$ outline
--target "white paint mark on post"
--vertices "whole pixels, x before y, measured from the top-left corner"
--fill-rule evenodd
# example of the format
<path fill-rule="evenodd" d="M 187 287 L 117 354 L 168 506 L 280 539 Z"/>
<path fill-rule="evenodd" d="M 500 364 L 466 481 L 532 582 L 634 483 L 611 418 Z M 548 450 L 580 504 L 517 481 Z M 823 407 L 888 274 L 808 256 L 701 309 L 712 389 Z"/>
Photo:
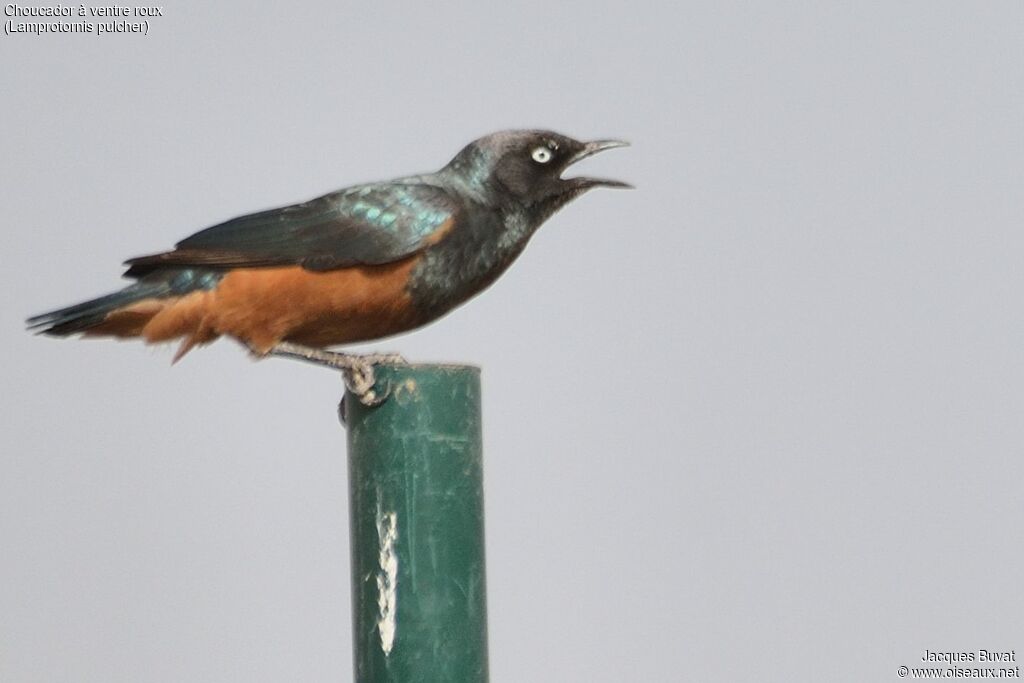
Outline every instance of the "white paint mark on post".
<path fill-rule="evenodd" d="M 377 625 L 383 653 L 388 656 L 393 648 L 397 625 L 396 615 L 397 603 L 397 584 L 398 562 L 395 546 L 398 536 L 396 512 L 384 512 L 378 503 L 376 524 L 379 541 L 379 556 L 378 561 L 380 569 L 377 575 L 378 601 L 378 609 L 379 613 Z"/>

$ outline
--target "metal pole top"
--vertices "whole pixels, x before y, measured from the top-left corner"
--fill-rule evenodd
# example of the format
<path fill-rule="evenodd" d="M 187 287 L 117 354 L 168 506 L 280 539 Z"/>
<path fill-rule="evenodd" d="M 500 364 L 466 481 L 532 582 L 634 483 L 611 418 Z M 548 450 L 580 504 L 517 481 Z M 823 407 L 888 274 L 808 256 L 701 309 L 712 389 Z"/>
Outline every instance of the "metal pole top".
<path fill-rule="evenodd" d="M 354 641 L 356 680 L 362 683 L 423 681 L 433 683 L 485 683 L 487 679 L 487 636 L 485 591 L 480 369 L 470 365 L 379 365 L 376 374 L 378 393 L 387 397 L 379 406 L 365 407 L 351 394 L 345 399 L 348 427 Z"/>

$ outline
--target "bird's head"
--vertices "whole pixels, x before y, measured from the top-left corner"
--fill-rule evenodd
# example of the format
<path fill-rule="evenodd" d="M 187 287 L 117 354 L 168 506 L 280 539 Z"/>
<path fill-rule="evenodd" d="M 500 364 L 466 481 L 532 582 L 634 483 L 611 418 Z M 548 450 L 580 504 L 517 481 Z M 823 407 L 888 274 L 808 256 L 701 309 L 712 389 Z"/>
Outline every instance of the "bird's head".
<path fill-rule="evenodd" d="M 495 133 L 476 140 L 463 149 L 444 170 L 459 176 L 462 181 L 512 199 L 524 205 L 542 220 L 582 193 L 595 187 L 630 188 L 629 184 L 614 180 L 586 177 L 562 177 L 563 172 L 571 165 L 604 150 L 625 146 L 629 143 L 617 140 L 602 140 L 583 142 L 551 131 L 533 130 L 514 130 Z"/>

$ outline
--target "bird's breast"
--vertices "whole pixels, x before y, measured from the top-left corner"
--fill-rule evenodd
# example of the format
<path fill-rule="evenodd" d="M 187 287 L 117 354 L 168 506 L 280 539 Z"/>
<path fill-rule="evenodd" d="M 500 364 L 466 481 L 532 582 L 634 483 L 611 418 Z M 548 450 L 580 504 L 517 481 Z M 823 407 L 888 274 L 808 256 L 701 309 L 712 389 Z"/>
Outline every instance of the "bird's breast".
<path fill-rule="evenodd" d="M 447 231 L 445 235 L 427 248 L 410 273 L 409 290 L 413 306 L 433 319 L 445 313 L 478 293 L 494 282 L 523 251 L 534 229 L 525 216 L 492 214 L 459 222 Z"/>

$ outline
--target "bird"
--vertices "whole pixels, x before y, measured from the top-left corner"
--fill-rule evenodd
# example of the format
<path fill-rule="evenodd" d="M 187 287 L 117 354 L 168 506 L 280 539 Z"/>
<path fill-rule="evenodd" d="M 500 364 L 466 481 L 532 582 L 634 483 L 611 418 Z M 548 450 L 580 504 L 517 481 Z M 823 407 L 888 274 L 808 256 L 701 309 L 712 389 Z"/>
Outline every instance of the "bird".
<path fill-rule="evenodd" d="M 182 340 L 172 363 L 196 347 L 223 337 L 235 338 L 257 357 L 284 356 L 322 363 L 341 370 L 348 388 L 369 406 L 381 399 L 373 390 L 375 364 L 402 360 L 395 354 L 360 355 L 327 351 L 329 347 L 380 339 L 421 327 L 439 318 L 491 285 L 517 258 L 540 226 L 557 211 L 593 187 L 630 188 L 626 182 L 590 177 L 562 177 L 568 167 L 599 152 L 629 145 L 614 139 L 582 141 L 549 130 L 507 130 L 486 135 L 468 144 L 438 171 L 344 188 L 304 202 L 240 216 L 201 230 L 178 242 L 173 249 L 127 260 L 124 276 L 133 282 L 117 292 L 28 318 L 28 329 L 58 338 L 74 335 L 140 338 L 149 343 Z"/>

